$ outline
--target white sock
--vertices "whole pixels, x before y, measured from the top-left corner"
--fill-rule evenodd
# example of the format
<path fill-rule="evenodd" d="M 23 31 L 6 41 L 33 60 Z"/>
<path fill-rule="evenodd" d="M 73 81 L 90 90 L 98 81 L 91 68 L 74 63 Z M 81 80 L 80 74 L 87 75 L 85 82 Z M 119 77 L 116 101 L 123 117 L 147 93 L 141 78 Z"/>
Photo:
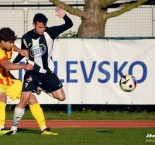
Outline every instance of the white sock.
<path fill-rule="evenodd" d="M 14 113 L 14 117 L 13 118 L 11 130 L 17 130 L 17 127 L 21 119 L 24 114 L 24 110 L 26 110 L 21 108 L 16 107 Z"/>
<path fill-rule="evenodd" d="M 4 129 L 4 126 L 0 126 L 0 130 Z"/>
<path fill-rule="evenodd" d="M 41 127 L 41 131 L 42 131 L 48 127 L 45 126 L 43 127 Z"/>

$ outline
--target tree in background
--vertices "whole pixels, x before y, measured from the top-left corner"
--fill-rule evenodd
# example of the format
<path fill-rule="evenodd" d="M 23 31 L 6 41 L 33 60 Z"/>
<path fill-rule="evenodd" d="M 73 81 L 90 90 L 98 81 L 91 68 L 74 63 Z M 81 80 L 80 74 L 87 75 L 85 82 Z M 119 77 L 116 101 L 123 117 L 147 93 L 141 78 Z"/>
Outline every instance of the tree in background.
<path fill-rule="evenodd" d="M 116 17 L 137 7 L 145 3 L 150 0 L 136 0 L 130 3 L 126 3 L 120 4 L 117 10 L 112 12 L 108 12 L 108 8 L 114 4 L 115 3 L 119 1 L 120 0 L 84 0 L 84 8 L 83 10 L 76 8 L 74 8 L 67 4 L 59 0 L 48 0 L 51 2 L 55 5 L 59 6 L 63 6 L 66 11 L 73 15 L 75 15 L 79 17 L 81 17 L 82 21 L 81 24 L 78 29 L 78 36 L 83 37 L 104 37 L 105 35 L 105 27 L 106 23 L 109 18 Z"/>

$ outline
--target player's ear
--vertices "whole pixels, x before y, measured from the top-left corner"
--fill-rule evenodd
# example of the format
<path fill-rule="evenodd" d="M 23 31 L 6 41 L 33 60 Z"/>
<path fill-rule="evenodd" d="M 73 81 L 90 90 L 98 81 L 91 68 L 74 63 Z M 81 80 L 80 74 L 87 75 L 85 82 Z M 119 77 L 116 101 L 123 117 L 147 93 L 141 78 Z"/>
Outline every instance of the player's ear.
<path fill-rule="evenodd" d="M 32 23 L 33 27 L 35 27 L 35 23 Z"/>

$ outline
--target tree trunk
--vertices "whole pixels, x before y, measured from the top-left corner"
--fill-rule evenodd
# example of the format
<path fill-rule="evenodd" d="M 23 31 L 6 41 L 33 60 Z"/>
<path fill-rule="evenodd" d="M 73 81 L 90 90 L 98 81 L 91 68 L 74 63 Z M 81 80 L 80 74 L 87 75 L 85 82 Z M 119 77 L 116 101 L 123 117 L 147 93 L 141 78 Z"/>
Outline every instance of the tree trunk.
<path fill-rule="evenodd" d="M 82 17 L 82 21 L 81 24 L 78 29 L 78 36 L 83 37 L 103 37 L 105 36 L 105 32 L 106 16 L 106 11 L 103 11 L 102 7 L 99 1 L 100 0 L 86 0 L 85 3 L 84 11 L 87 13 L 87 17 Z"/>
<path fill-rule="evenodd" d="M 120 5 L 119 9 L 110 13 L 108 13 L 108 7 L 109 7 L 113 4 L 119 0 L 84 0 L 85 4 L 84 7 L 84 11 L 79 9 L 74 8 L 70 6 L 59 0 L 48 0 L 50 1 L 54 4 L 59 6 L 63 6 L 67 12 L 68 11 L 71 14 L 81 17 L 82 21 L 81 24 L 78 29 L 78 36 L 81 37 L 104 37 L 105 35 L 105 26 L 108 18 L 116 17 L 137 7 L 142 4 L 148 1 L 150 0 L 136 0 L 130 3 L 131 2 L 126 2 L 121 5 Z"/>

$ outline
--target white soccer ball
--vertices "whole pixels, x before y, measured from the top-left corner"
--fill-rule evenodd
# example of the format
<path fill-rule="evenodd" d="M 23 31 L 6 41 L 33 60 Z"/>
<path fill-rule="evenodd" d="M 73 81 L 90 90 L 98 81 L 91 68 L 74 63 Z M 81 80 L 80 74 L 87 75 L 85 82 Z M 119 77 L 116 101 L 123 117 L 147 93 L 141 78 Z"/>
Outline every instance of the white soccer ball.
<path fill-rule="evenodd" d="M 124 91 L 126 92 L 130 92 L 134 90 L 136 88 L 137 82 L 134 76 L 130 75 L 126 75 L 124 76 L 120 79 L 120 83 L 118 84 L 120 84 L 120 88 Z"/>

